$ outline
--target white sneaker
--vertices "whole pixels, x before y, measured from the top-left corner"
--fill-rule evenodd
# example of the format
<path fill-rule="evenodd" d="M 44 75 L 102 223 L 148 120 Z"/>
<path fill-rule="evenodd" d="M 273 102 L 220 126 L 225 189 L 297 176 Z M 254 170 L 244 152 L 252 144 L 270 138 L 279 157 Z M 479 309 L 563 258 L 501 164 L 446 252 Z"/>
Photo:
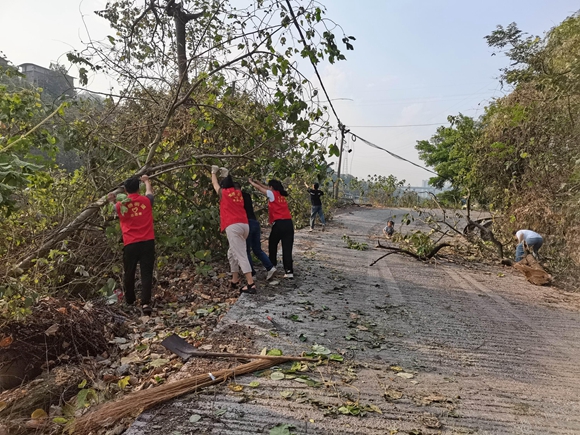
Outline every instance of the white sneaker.
<path fill-rule="evenodd" d="M 311 228 L 310 227 L 309 232 L 312 232 L 313 230 L 313 228 Z"/>
<path fill-rule="evenodd" d="M 267 275 L 266 280 L 270 280 L 276 271 L 277 271 L 275 267 L 272 267 L 271 269 L 267 271 Z"/>
<path fill-rule="evenodd" d="M 285 277 L 283 278 L 292 279 L 294 278 L 293 273 L 287 273 L 283 276 Z"/>

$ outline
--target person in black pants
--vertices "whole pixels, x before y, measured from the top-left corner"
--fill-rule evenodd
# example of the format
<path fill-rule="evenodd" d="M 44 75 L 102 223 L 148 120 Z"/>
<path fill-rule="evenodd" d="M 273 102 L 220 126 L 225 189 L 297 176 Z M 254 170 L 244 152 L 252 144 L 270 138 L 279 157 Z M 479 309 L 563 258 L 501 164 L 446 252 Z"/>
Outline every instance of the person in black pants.
<path fill-rule="evenodd" d="M 140 264 L 142 289 L 141 300 L 143 314 L 148 315 L 152 314 L 151 303 L 155 250 L 153 219 L 152 209 L 154 198 L 153 190 L 148 176 L 144 175 L 140 178 L 134 177 L 130 178 L 123 183 L 127 197 L 121 202 L 116 200 L 116 195 L 112 192 L 108 194 L 108 201 L 115 204 L 115 209 L 119 219 L 123 237 L 124 290 L 125 300 L 128 305 L 134 304 L 136 300 L 135 289 L 135 276 L 137 264 Z M 145 196 L 139 195 L 140 180 L 145 184 L 146 192 Z"/>
<path fill-rule="evenodd" d="M 310 189 L 306 183 L 305 184 L 308 190 L 307 190 L 310 195 L 311 204 L 310 227 L 310 232 L 314 231 L 315 219 L 318 214 L 322 227 L 322 231 L 324 231 L 326 223 L 322 207 L 321 197 L 324 195 L 324 192 L 319 189 L 319 183 L 313 183 L 313 189 Z"/>
<path fill-rule="evenodd" d="M 140 265 L 141 283 L 142 287 L 141 296 L 141 301 L 143 313 L 147 315 L 151 313 L 150 305 L 152 293 L 153 275 L 155 260 L 155 240 L 149 240 L 126 245 L 123 250 L 124 280 L 124 291 L 127 304 L 131 305 L 136 301 L 135 288 L 135 277 L 138 263 Z"/>
<path fill-rule="evenodd" d="M 294 226 L 286 198 L 288 194 L 279 180 L 270 180 L 267 186 L 250 178 L 249 183 L 262 193 L 267 196 L 268 200 L 269 220 L 272 225 L 272 229 L 269 238 L 269 258 L 273 265 L 277 266 L 277 250 L 279 242 L 282 241 L 282 254 L 285 273 L 284 277 L 290 279 L 294 277 L 292 254 L 294 237 Z"/>
<path fill-rule="evenodd" d="M 252 251 L 267 270 L 266 280 L 270 280 L 276 271 L 276 270 L 269 258 L 262 249 L 261 242 L 261 231 L 260 224 L 257 219 L 254 210 L 251 195 L 247 192 L 242 190 L 244 205 L 249 224 L 249 234 L 246 240 L 247 253 L 250 264 L 252 268 L 252 275 L 256 275 L 251 255 Z M 236 188 L 241 190 L 241 185 L 237 182 L 233 184 Z"/>

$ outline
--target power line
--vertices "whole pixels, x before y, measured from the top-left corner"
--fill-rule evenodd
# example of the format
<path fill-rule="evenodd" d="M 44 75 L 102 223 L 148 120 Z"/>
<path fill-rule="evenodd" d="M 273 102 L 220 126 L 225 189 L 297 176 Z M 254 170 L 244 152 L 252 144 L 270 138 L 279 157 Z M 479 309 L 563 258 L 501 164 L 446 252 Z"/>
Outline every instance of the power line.
<path fill-rule="evenodd" d="M 447 122 L 437 123 L 416 124 L 396 125 L 369 125 L 349 126 L 352 128 L 392 128 L 413 127 L 418 127 L 427 126 L 442 125 L 449 124 L 449 122 L 445 121 Z"/>
<path fill-rule="evenodd" d="M 389 151 L 353 133 L 351 133 L 353 137 L 356 137 L 366 144 L 374 148 L 381 150 L 398 159 L 404 161 L 438 176 L 440 175 L 435 172 Z M 345 127 L 340 120 L 329 95 L 325 87 L 315 63 L 310 59 L 312 65 L 320 84 L 334 115 L 337 120 L 342 133 L 343 141 L 344 139 L 344 135 Z M 299 25 L 289 0 L 286 0 L 286 2 L 294 24 L 297 29 L 305 48 L 309 48 L 307 44 L 301 28 Z M 340 162 L 339 164 L 339 172 L 340 170 Z"/>
<path fill-rule="evenodd" d="M 440 177 L 440 175 L 433 171 L 427 168 L 417 164 L 411 161 L 391 152 L 357 135 L 353 133 L 351 133 L 352 135 L 366 144 L 374 148 L 381 150 L 398 159 L 404 161 L 424 170 L 434 174 Z"/>
<path fill-rule="evenodd" d="M 308 56 L 324 93 L 333 112 L 338 122 L 339 126 L 342 124 L 327 92 L 323 82 L 316 66 L 316 65 L 309 56 Z M 304 36 L 301 28 L 298 23 L 296 16 L 292 8 L 290 1 L 286 0 L 286 2 L 293 20 L 294 24 L 297 29 L 302 40 L 303 44 L 305 48 L 309 48 L 306 42 L 306 38 Z"/>

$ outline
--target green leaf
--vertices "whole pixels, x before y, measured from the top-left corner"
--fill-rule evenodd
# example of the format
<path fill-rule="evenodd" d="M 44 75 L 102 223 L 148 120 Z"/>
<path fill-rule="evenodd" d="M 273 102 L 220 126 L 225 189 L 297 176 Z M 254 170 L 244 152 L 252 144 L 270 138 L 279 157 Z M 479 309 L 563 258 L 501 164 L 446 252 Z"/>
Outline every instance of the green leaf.
<path fill-rule="evenodd" d="M 161 358 L 154 360 L 149 363 L 149 366 L 154 368 L 159 367 L 166 365 L 169 361 L 168 359 L 164 359 Z"/>
<path fill-rule="evenodd" d="M 290 369 L 291 372 L 299 371 L 302 367 L 302 363 L 298 361 L 295 362 L 294 361 Z"/>
<path fill-rule="evenodd" d="M 130 201 L 130 200 L 127 195 L 123 193 L 120 193 L 116 195 L 116 201 L 118 202 L 125 203 Z"/>
<path fill-rule="evenodd" d="M 255 388 L 259 386 L 261 384 L 257 381 L 253 381 L 249 383 L 249 386 L 253 388 Z"/>
<path fill-rule="evenodd" d="M 121 379 L 118 381 L 118 385 L 121 390 L 125 389 L 128 384 L 129 384 L 130 376 L 125 376 L 125 377 Z"/>
<path fill-rule="evenodd" d="M 195 423 L 201 420 L 202 418 L 202 416 L 198 414 L 194 414 L 190 416 L 189 421 L 191 423 Z"/>
<path fill-rule="evenodd" d="M 329 359 L 333 361 L 343 362 L 344 360 L 343 356 L 342 356 L 338 354 L 331 354 L 330 356 L 329 354 Z"/>
<path fill-rule="evenodd" d="M 87 380 L 85 379 L 80 383 L 78 384 L 78 388 L 81 389 L 83 389 L 87 384 Z"/>
<path fill-rule="evenodd" d="M 281 350 L 279 349 L 273 348 L 275 349 L 269 349 L 271 350 L 267 351 L 266 355 L 271 356 L 282 356 L 283 354 Z"/>
<path fill-rule="evenodd" d="M 91 401 L 97 401 L 97 396 L 95 390 L 91 389 L 83 389 L 79 391 L 76 397 L 76 403 L 77 409 L 81 409 L 85 408 L 89 406 Z"/>
<path fill-rule="evenodd" d="M 282 380 L 286 377 L 285 376 L 282 372 L 278 371 L 274 371 L 270 376 L 271 379 L 274 380 Z"/>
<path fill-rule="evenodd" d="M 329 156 L 334 156 L 338 157 L 340 154 L 340 152 L 338 146 L 335 144 L 331 144 L 329 147 Z"/>
<path fill-rule="evenodd" d="M 68 419 L 67 419 L 63 417 L 54 417 L 52 421 L 57 424 L 64 424 L 68 423 Z"/>
<path fill-rule="evenodd" d="M 325 347 L 317 344 L 316 344 L 311 347 L 311 348 L 314 353 L 320 355 L 327 355 L 331 354 L 331 351 Z"/>
<path fill-rule="evenodd" d="M 290 429 L 293 429 L 294 427 L 293 425 L 283 424 L 279 424 L 270 429 L 269 434 L 270 435 L 291 435 Z"/>

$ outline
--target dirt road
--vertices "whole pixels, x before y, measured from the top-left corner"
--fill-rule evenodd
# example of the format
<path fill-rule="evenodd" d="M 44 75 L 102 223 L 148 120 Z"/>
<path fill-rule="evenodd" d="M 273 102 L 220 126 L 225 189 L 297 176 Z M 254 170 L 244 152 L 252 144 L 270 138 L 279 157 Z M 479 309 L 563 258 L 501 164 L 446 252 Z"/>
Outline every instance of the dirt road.
<path fill-rule="evenodd" d="M 530 285 L 515 270 L 477 265 L 471 268 L 444 261 L 426 265 L 406 257 L 392 255 L 370 268 L 369 264 L 386 251 L 377 250 L 365 235 L 378 235 L 389 216 L 400 211 L 361 208 L 338 216 L 326 232 L 298 232 L 296 244 L 296 279 L 271 286 L 262 284 L 258 296 L 243 295 L 222 321 L 215 335 L 228 338 L 228 348 L 258 351 L 264 347 L 281 349 L 287 354 L 307 351 L 316 343 L 343 354 L 346 360 L 304 372 L 316 385 L 299 382 L 292 375 L 280 380 L 249 375 L 235 381 L 245 388 L 237 393 L 223 385 L 162 406 L 142 415 L 126 433 L 130 435 L 225 434 L 269 433 L 278 424 L 291 424 L 290 434 L 467 434 L 580 434 L 580 377 L 577 372 L 580 358 L 580 295 Z M 341 235 L 352 234 L 354 240 L 370 244 L 367 252 L 347 249 Z M 277 330 L 265 317 L 270 316 L 277 322 Z M 241 339 L 244 333 L 251 338 L 250 343 Z M 256 388 L 248 386 L 253 380 L 260 383 Z M 350 411 L 364 415 L 342 415 Z"/>

